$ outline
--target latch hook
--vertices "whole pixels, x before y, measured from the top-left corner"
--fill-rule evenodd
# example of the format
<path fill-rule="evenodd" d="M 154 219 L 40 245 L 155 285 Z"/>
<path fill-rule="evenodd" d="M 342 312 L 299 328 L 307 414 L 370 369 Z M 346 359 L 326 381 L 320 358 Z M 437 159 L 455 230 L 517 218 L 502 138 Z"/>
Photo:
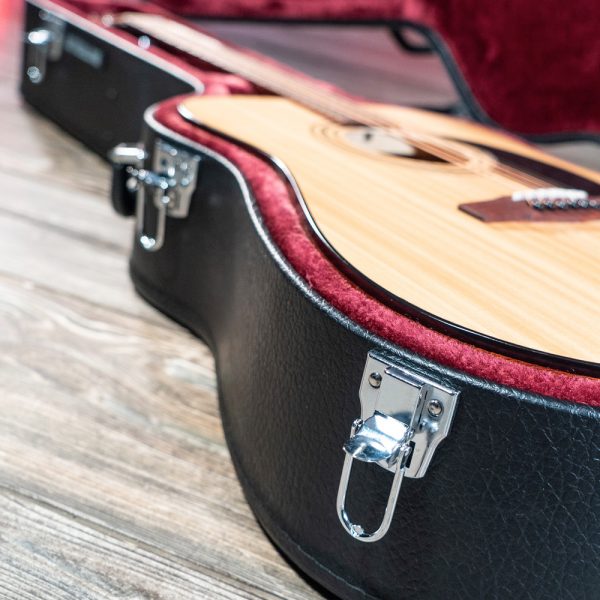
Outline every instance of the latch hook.
<path fill-rule="evenodd" d="M 374 542 L 384 537 L 390 526 L 404 476 L 415 478 L 423 477 L 438 445 L 448 435 L 459 393 L 393 362 L 386 356 L 373 352 L 368 355 L 360 388 L 361 418 L 354 421 L 349 438 L 342 448 L 346 453 L 337 494 L 337 514 L 344 528 L 355 539 L 365 542 Z M 369 463 L 374 463 L 394 474 L 383 517 L 378 529 L 372 533 L 367 533 L 361 525 L 352 522 L 346 510 L 346 497 L 354 459 Z"/>
<path fill-rule="evenodd" d="M 161 140 L 156 141 L 152 158 L 153 169 L 143 168 L 144 163 L 148 157 L 143 147 L 139 145 L 120 144 L 111 151 L 109 157 L 113 165 L 113 182 L 111 194 L 114 208 L 119 213 L 125 216 L 136 214 L 136 235 L 139 243 L 146 251 L 155 252 L 163 246 L 165 238 L 167 218 L 185 219 L 188 215 L 192 196 L 196 188 L 200 156 L 174 146 Z M 153 232 L 147 218 L 152 205 L 155 209 Z M 132 195 L 135 194 L 135 210 Z"/>
<path fill-rule="evenodd" d="M 138 193 L 136 200 L 136 235 L 141 246 L 150 253 L 163 247 L 165 237 L 166 221 L 169 206 L 172 200 L 169 193 L 176 185 L 176 181 L 145 170 L 132 170 L 132 175 L 138 179 L 140 185 L 152 189 L 152 194 Z M 147 229 L 146 216 L 146 206 L 148 202 L 154 205 L 156 212 L 154 234 L 149 233 Z"/>
<path fill-rule="evenodd" d="M 384 415 L 376 414 L 365 422 L 358 418 L 353 424 L 349 440 L 344 444 L 345 458 L 338 490 L 337 503 L 338 517 L 346 530 L 351 536 L 366 542 L 375 542 L 382 538 L 387 532 L 391 523 L 403 479 L 406 463 L 410 456 L 411 448 L 409 441 L 411 432 L 403 423 Z M 366 533 L 362 526 L 351 521 L 345 508 L 346 495 L 354 459 L 370 462 L 385 461 L 390 467 L 394 466 L 394 475 L 383 518 L 378 529 L 372 533 Z M 400 433 L 400 438 L 394 437 Z"/>

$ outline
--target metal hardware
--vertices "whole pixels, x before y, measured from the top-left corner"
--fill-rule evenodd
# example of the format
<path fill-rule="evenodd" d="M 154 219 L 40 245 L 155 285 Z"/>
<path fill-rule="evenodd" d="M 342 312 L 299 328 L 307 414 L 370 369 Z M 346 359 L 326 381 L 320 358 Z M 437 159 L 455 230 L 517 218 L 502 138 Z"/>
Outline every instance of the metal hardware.
<path fill-rule="evenodd" d="M 27 33 L 25 40 L 27 47 L 25 65 L 25 69 L 27 76 L 32 83 L 39 84 L 45 79 L 48 61 L 56 61 L 60 59 L 62 55 L 64 38 L 65 22 L 50 14 L 45 11 L 41 11 L 39 15 L 41 20 L 44 22 L 44 26 L 33 30 Z"/>
<path fill-rule="evenodd" d="M 435 399 L 429 401 L 427 409 L 431 417 L 438 418 L 443 412 L 443 404 L 439 400 Z"/>
<path fill-rule="evenodd" d="M 175 147 L 159 139 L 154 146 L 152 171 L 143 167 L 146 155 L 142 146 L 121 144 L 112 150 L 110 158 L 115 166 L 125 166 L 126 179 L 124 184 L 128 193 L 136 192 L 136 232 L 139 243 L 147 251 L 154 252 L 160 249 L 164 243 L 167 217 L 182 219 L 187 217 L 192 195 L 196 187 L 198 167 L 201 157 Z M 155 207 L 153 231 L 150 231 L 148 205 Z M 113 196 L 117 193 L 122 196 L 123 191 L 113 187 Z"/>
<path fill-rule="evenodd" d="M 353 423 L 350 436 L 342 448 L 346 454 L 338 490 L 337 507 L 339 519 L 348 533 L 356 539 L 365 542 L 374 542 L 382 538 L 387 532 L 391 523 L 404 476 L 412 478 L 420 478 L 424 476 L 438 445 L 448 434 L 457 403 L 458 392 L 394 363 L 382 355 L 370 352 L 367 359 L 360 388 L 361 417 Z M 383 517 L 378 529 L 372 533 L 367 533 L 362 526 L 352 522 L 345 508 L 347 490 L 354 459 L 370 463 L 374 463 L 394 474 Z"/>
<path fill-rule="evenodd" d="M 590 198 L 589 194 L 586 190 L 562 188 L 539 188 L 514 192 L 511 197 L 514 202 L 526 202 L 531 207 L 539 210 L 574 209 L 596 209 L 600 208 L 600 200 L 597 198 Z"/>
<path fill-rule="evenodd" d="M 374 388 L 379 388 L 381 384 L 382 379 L 381 374 L 377 372 L 374 372 L 369 375 L 369 384 Z"/>
<path fill-rule="evenodd" d="M 143 145 L 141 144 L 134 145 L 126 144 L 119 144 L 110 151 L 109 157 L 110 161 L 114 164 L 136 167 L 141 168 L 147 156 Z"/>

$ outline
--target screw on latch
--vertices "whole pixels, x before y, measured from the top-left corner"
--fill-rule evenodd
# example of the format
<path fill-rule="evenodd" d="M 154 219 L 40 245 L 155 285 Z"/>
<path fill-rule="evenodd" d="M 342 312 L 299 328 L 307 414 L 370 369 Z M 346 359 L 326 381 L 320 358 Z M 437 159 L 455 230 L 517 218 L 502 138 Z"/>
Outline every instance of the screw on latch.
<path fill-rule="evenodd" d="M 369 376 L 368 380 L 371 387 L 375 388 L 379 388 L 381 384 L 382 380 L 382 377 L 380 373 L 376 372 L 372 372 Z"/>
<path fill-rule="evenodd" d="M 443 412 L 443 405 L 438 399 L 433 399 L 429 401 L 427 408 L 428 412 L 431 417 L 437 418 L 441 416 Z"/>

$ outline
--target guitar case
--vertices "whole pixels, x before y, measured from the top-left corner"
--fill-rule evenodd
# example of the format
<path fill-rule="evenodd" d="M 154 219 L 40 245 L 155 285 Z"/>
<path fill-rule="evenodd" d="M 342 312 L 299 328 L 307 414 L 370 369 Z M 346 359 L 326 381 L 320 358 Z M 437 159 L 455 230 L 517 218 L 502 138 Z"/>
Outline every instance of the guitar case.
<path fill-rule="evenodd" d="M 145 225 L 137 228 L 129 269 L 137 291 L 149 302 L 203 339 L 215 354 L 222 418 L 231 456 L 249 503 L 269 536 L 290 561 L 331 592 L 344 599 L 596 599 L 600 586 L 600 382 L 594 367 L 577 371 L 503 355 L 430 327 L 396 311 L 352 282 L 310 235 L 289 180 L 278 164 L 199 128 L 179 114 L 180 96 L 143 109 L 153 102 L 181 93 L 256 93 L 248 82 L 111 28 L 98 15 L 133 8 L 128 2 L 27 0 L 26 32 L 50 31 L 49 44 L 41 32 L 25 45 L 22 91 L 26 100 L 102 155 L 117 142 L 142 141 L 134 160 L 138 171 L 154 172 L 165 160 L 186 171 L 189 183 L 175 214 L 166 215 L 161 249 L 149 251 Z M 423 434 L 404 462 L 396 508 L 382 539 L 366 544 L 360 536 L 378 529 L 398 478 L 382 465 L 351 459 L 343 448 L 370 418 L 383 409 L 394 388 L 407 403 L 399 408 Z M 128 171 L 117 160 L 112 199 L 118 212 L 129 216 L 144 207 L 151 219 L 161 219 L 145 185 L 138 186 L 136 199 L 127 184 Z M 584 121 L 557 121 L 558 111 L 546 131 L 580 131 Z M 138 10 L 167 13 L 155 5 L 134 3 Z M 213 1 L 191 6 L 196 11 L 217 7 Z M 594 120 L 587 120 L 585 132 L 595 131 Z M 315 2 L 293 3 L 316 10 Z"/>
<path fill-rule="evenodd" d="M 156 308 L 187 327 L 209 345 L 216 359 L 221 414 L 231 456 L 249 503 L 270 538 L 293 563 L 334 594 L 344 599 L 428 600 L 597 598 L 600 587 L 600 386 L 596 370 L 573 372 L 501 355 L 426 326 L 389 307 L 348 279 L 308 231 L 290 180 L 279 164 L 198 127 L 181 115 L 176 97 L 146 111 L 142 155 L 137 166 L 151 171 L 169 155 L 193 170 L 193 184 L 187 188 L 188 213 L 166 217 L 161 249 L 149 252 L 144 225 L 137 229 L 130 263 L 131 275 L 138 292 Z M 420 432 L 439 419 L 432 430 L 446 432 L 423 477 L 409 475 L 412 465 L 408 465 L 388 532 L 380 539 L 367 544 L 357 538 L 379 526 L 396 478 L 378 463 L 348 460 L 348 443 L 355 419 L 383 411 L 390 398 L 414 399 L 414 388 L 427 391 L 428 404 L 415 409 Z M 120 213 L 131 214 L 136 210 L 118 171 L 112 196 Z M 138 192 L 146 211 L 155 211 L 150 188 Z"/>

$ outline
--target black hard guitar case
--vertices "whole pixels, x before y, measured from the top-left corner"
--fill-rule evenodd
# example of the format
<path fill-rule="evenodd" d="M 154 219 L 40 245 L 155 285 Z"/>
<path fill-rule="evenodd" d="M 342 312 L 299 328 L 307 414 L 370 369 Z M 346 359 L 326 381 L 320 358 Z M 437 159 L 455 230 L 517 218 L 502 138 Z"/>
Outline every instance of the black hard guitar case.
<path fill-rule="evenodd" d="M 142 129 L 142 113 L 150 103 L 185 92 L 256 92 L 250 83 L 159 47 L 145 47 L 139 39 L 100 21 L 98 14 L 129 9 L 161 12 L 153 3 L 74 0 L 27 0 L 22 89 L 26 101 L 102 155 L 119 142 L 144 141 L 115 152 L 114 205 L 122 214 L 139 216 L 130 268 L 136 288 L 154 306 L 191 329 L 211 347 L 216 359 L 222 417 L 232 457 L 250 505 L 272 540 L 292 562 L 337 596 L 348 599 L 424 600 L 515 599 L 594 599 L 600 596 L 600 386 L 596 368 L 570 373 L 566 367 L 535 364 L 524 357 L 511 359 L 406 318 L 348 280 L 312 240 L 298 208 L 292 183 L 279 167 L 187 122 L 177 111 L 176 99 L 148 110 Z M 373 458 L 361 454 L 360 445 L 388 426 L 391 413 L 418 433 Z M 384 536 L 368 544 L 360 540 L 380 526 L 395 480 L 399 497 Z M 171 171 L 177 175 L 169 208 L 162 207 L 155 188 Z"/>
<path fill-rule="evenodd" d="M 600 593 L 600 390 L 596 375 L 566 372 L 498 355 L 413 322 L 387 308 L 344 278 L 304 231 L 291 184 L 277 166 L 191 124 L 177 113 L 177 99 L 147 110 L 142 145 L 116 152 L 115 205 L 122 214 L 132 214 L 136 207 L 125 180 L 143 169 L 159 174 L 170 165 L 179 185 L 172 190 L 173 213 L 164 215 L 164 233 L 153 182 L 137 185 L 137 212 L 147 212 L 136 230 L 130 272 L 138 292 L 158 309 L 189 328 L 209 345 L 216 358 L 221 413 L 232 458 L 251 507 L 271 539 L 293 563 L 337 596 L 350 600 L 595 599 Z M 420 459 L 418 440 L 408 461 L 389 529 L 380 540 L 365 544 L 359 538 L 380 525 L 396 471 L 368 461 L 347 459 L 353 421 L 363 417 L 352 433 L 368 437 L 366 419 L 400 397 L 417 432 L 444 432 L 423 477 L 410 471 Z M 352 466 L 345 496 L 339 496 L 344 464 Z M 348 519 L 341 523 L 340 502 Z"/>

